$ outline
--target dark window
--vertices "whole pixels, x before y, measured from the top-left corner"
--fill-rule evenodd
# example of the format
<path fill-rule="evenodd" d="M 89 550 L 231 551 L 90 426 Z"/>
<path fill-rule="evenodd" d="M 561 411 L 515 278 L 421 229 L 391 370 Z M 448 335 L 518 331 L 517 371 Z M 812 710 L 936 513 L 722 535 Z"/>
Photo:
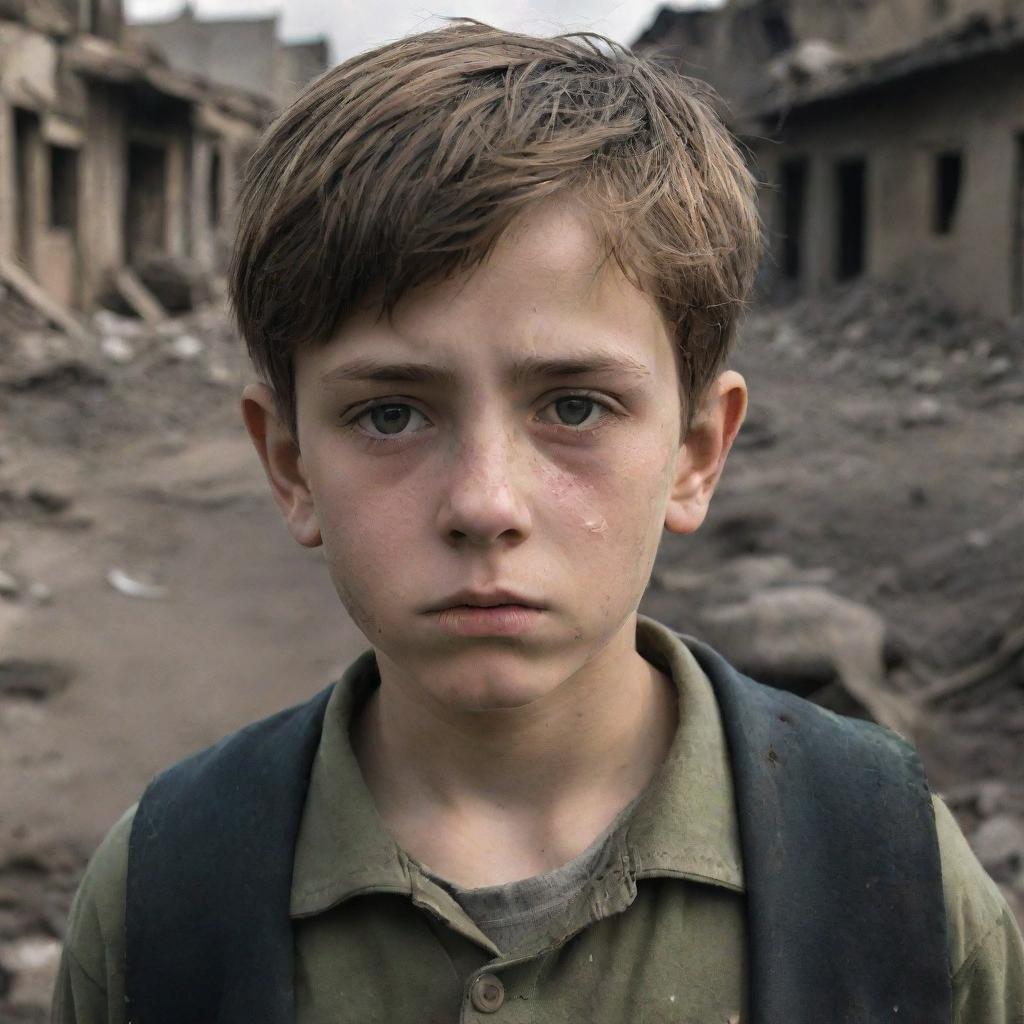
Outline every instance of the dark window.
<path fill-rule="evenodd" d="M 222 190 L 221 182 L 222 174 L 221 160 L 219 151 L 214 147 L 211 156 L 209 174 L 208 203 L 208 214 L 210 226 L 215 228 L 220 224 L 221 216 Z"/>
<path fill-rule="evenodd" d="M 934 168 L 934 190 L 933 229 L 936 234 L 945 235 L 951 232 L 954 224 L 959 197 L 963 171 L 963 163 L 961 154 L 957 152 L 940 153 L 935 157 Z"/>
<path fill-rule="evenodd" d="M 806 160 L 798 159 L 783 163 L 781 169 L 781 182 L 782 272 L 787 279 L 799 279 L 801 270 L 801 247 L 805 212 L 807 165 Z"/>
<path fill-rule="evenodd" d="M 948 14 L 950 9 L 949 0 L 931 0 L 931 5 L 933 17 L 938 18 L 943 18 Z"/>
<path fill-rule="evenodd" d="M 77 220 L 77 150 L 54 145 L 50 147 L 50 196 L 49 223 L 51 228 L 75 229 Z"/>
<path fill-rule="evenodd" d="M 14 112 L 15 130 L 15 173 L 17 218 L 16 237 L 17 257 L 31 271 L 34 267 L 36 228 L 36 213 L 38 190 L 38 178 L 35 165 L 35 155 L 39 141 L 40 127 L 38 115 L 31 111 L 15 108 Z"/>
<path fill-rule="evenodd" d="M 862 158 L 839 162 L 836 167 L 837 201 L 837 279 L 844 280 L 856 277 L 863 273 L 865 266 L 866 216 L 866 163 Z"/>

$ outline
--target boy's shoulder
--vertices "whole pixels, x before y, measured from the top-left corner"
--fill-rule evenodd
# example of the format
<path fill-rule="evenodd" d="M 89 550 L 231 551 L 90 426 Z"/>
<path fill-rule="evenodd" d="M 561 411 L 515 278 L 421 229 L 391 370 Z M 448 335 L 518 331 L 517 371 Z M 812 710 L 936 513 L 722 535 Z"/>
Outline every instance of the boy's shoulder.
<path fill-rule="evenodd" d="M 113 825 L 91 858 L 74 899 L 68 921 L 61 963 L 54 995 L 53 1024 L 85 1020 L 117 1024 L 123 1019 L 126 884 L 131 833 L 138 805 L 135 804 Z"/>
<path fill-rule="evenodd" d="M 932 798 L 940 856 L 949 941 L 950 966 L 955 979 L 968 973 L 984 971 L 985 947 L 991 945 L 993 953 L 1005 945 L 1016 946 L 1018 960 L 1024 953 L 1019 929 L 1003 894 L 978 860 L 950 809 L 940 796 L 933 794 Z M 1024 1022 L 1024 976 L 1019 975 L 1023 966 L 1018 964 L 1018 992 L 1021 999 L 1021 1021 Z M 967 1017 L 971 1020 L 995 1019 L 979 1013 L 977 1017 Z"/>

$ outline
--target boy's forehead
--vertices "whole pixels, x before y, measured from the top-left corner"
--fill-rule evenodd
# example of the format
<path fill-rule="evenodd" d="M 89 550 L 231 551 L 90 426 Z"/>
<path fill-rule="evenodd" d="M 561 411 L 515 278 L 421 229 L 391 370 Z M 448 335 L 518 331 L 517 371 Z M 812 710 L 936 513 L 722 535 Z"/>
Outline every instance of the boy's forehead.
<path fill-rule="evenodd" d="M 511 222 L 495 246 L 495 255 L 516 266 L 533 268 L 560 276 L 567 275 L 585 280 L 596 277 L 604 262 L 604 254 L 595 222 L 579 201 L 569 197 L 554 197 L 528 208 Z"/>
<path fill-rule="evenodd" d="M 483 358 L 500 367 L 506 376 L 522 379 L 541 363 L 592 364 L 609 372 L 635 374 L 660 371 L 672 364 L 671 346 L 662 314 L 654 300 L 627 280 L 613 259 L 608 259 L 591 221 L 573 203 L 548 202 L 528 211 L 509 226 L 486 260 L 447 280 L 428 283 L 403 296 L 391 314 L 384 316 L 378 303 L 369 300 L 342 323 L 331 339 L 312 354 L 317 377 L 334 374 L 333 380 L 373 378 L 374 364 L 413 361 L 446 364 L 449 370 Z"/>
<path fill-rule="evenodd" d="M 609 257 L 593 222 L 574 200 L 564 198 L 547 200 L 525 210 L 507 226 L 483 260 L 446 279 L 437 280 L 405 297 L 396 310 L 397 318 L 424 320 L 435 317 L 442 323 L 455 315 L 478 315 L 493 320 L 499 315 L 527 321 L 533 313 L 540 322 L 564 315 L 586 319 L 586 312 L 602 306 L 617 307 L 629 305 L 622 292 L 633 290 L 613 259 Z"/>

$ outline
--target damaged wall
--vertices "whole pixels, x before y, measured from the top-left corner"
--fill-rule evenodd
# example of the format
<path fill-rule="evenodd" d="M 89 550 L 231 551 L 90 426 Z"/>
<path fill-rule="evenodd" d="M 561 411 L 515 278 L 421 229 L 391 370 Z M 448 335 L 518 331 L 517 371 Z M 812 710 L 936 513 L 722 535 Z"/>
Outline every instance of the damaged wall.
<path fill-rule="evenodd" d="M 126 169 L 124 155 L 125 111 L 117 87 L 94 81 L 89 88 L 84 134 L 87 141 L 87 149 L 82 171 L 82 215 L 83 291 L 85 297 L 93 297 L 102 293 L 112 272 L 125 262 L 122 227 L 125 216 L 125 183 Z"/>
<path fill-rule="evenodd" d="M 1004 316 L 1024 311 L 1024 0 L 781 0 L 732 0 L 718 11 L 661 11 L 636 48 L 710 82 L 725 97 L 724 115 L 756 154 L 771 251 L 760 278 L 770 287 L 814 292 L 838 281 L 863 275 L 922 282 L 962 309 Z"/>
<path fill-rule="evenodd" d="M 730 0 L 723 7 L 709 10 L 679 10 L 663 6 L 649 27 L 633 44 L 637 51 L 654 56 L 688 74 L 709 82 L 720 93 L 729 109 L 737 111 L 758 100 L 788 71 L 801 78 L 807 70 L 801 67 L 800 50 L 810 42 L 829 44 L 818 52 L 832 51 L 831 61 L 841 63 L 873 59 L 914 46 L 978 15 L 996 21 L 1015 16 L 1024 17 L 1024 0 L 830 0 Z"/>
<path fill-rule="evenodd" d="M 799 39 L 822 38 L 833 42 L 854 59 L 874 58 L 916 45 L 922 41 L 976 15 L 982 15 L 998 20 L 1024 8 L 1020 0 L 839 0 L 824 4 L 816 0 L 792 0 L 792 22 L 795 34 Z"/>
<path fill-rule="evenodd" d="M 233 213 L 235 175 L 272 109 L 268 101 L 176 73 L 147 54 L 93 34 L 51 35 L 29 23 L 42 17 L 62 18 L 61 8 L 33 4 L 33 18 L 22 22 L 0 19 L 0 262 L 0 275 L 24 292 L 31 285 L 60 306 L 90 307 L 111 291 L 124 267 L 140 267 L 155 258 L 186 258 L 199 272 L 212 272 L 223 266 Z M 80 8 L 82 17 L 111 33 L 119 33 L 120 4 L 115 0 L 91 0 Z"/>
<path fill-rule="evenodd" d="M 27 27 L 12 23 L 0 23 L 0 188 L 0 256 L 20 262 L 58 302 L 71 303 L 78 301 L 78 153 L 83 140 L 73 121 L 55 112 L 62 100 L 59 84 L 59 49 L 51 39 Z M 75 96 L 66 104 L 73 108 Z"/>
<path fill-rule="evenodd" d="M 1024 309 L 1024 41 L 1007 52 L 995 53 L 791 111 L 773 144 L 756 146 L 762 176 L 774 186 L 762 194 L 775 258 L 766 275 L 777 280 L 789 279 L 802 290 L 816 291 L 846 276 L 866 275 L 908 281 L 936 291 L 958 308 L 1004 317 Z M 857 166 L 862 177 L 863 197 L 857 197 Z M 861 267 L 856 269 L 859 232 Z"/>

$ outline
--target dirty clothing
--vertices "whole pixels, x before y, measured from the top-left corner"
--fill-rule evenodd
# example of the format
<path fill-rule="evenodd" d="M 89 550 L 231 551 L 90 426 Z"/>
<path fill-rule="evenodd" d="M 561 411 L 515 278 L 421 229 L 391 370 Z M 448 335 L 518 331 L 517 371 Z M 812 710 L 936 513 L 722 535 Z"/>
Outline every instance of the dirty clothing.
<path fill-rule="evenodd" d="M 667 760 L 630 812 L 614 827 L 592 875 L 555 915 L 507 949 L 500 948 L 453 897 L 398 847 L 377 816 L 351 748 L 347 724 L 375 681 L 359 671 L 349 671 L 331 696 L 308 790 L 295 854 L 291 904 L 295 945 L 296 1021 L 411 1022 L 498 1019 L 519 1022 L 586 1020 L 598 1024 L 638 1019 L 724 1022 L 747 1017 L 747 942 L 743 877 L 731 770 L 717 704 L 710 683 L 681 639 L 661 625 L 641 618 L 636 641 L 640 652 L 666 665 L 679 693 L 679 727 Z M 946 907 L 955 1021 L 965 1024 L 1024 1024 L 1024 942 L 998 890 L 979 866 L 945 806 L 934 799 Z M 131 810 L 113 829 L 90 864 L 73 909 L 54 1005 L 55 1022 L 123 1022 L 124 898 Z M 631 876 L 604 869 L 625 859 L 635 867 Z M 500 978 L 485 969 L 503 964 Z"/>
<path fill-rule="evenodd" d="M 423 862 L 413 861 L 426 878 L 449 892 L 476 925 L 502 950 L 511 949 L 530 934 L 541 929 L 564 912 L 565 908 L 582 890 L 608 855 L 608 848 L 614 834 L 645 793 L 641 793 L 622 810 L 588 848 L 565 864 L 535 876 L 505 884 L 467 889 L 436 875 Z"/>

